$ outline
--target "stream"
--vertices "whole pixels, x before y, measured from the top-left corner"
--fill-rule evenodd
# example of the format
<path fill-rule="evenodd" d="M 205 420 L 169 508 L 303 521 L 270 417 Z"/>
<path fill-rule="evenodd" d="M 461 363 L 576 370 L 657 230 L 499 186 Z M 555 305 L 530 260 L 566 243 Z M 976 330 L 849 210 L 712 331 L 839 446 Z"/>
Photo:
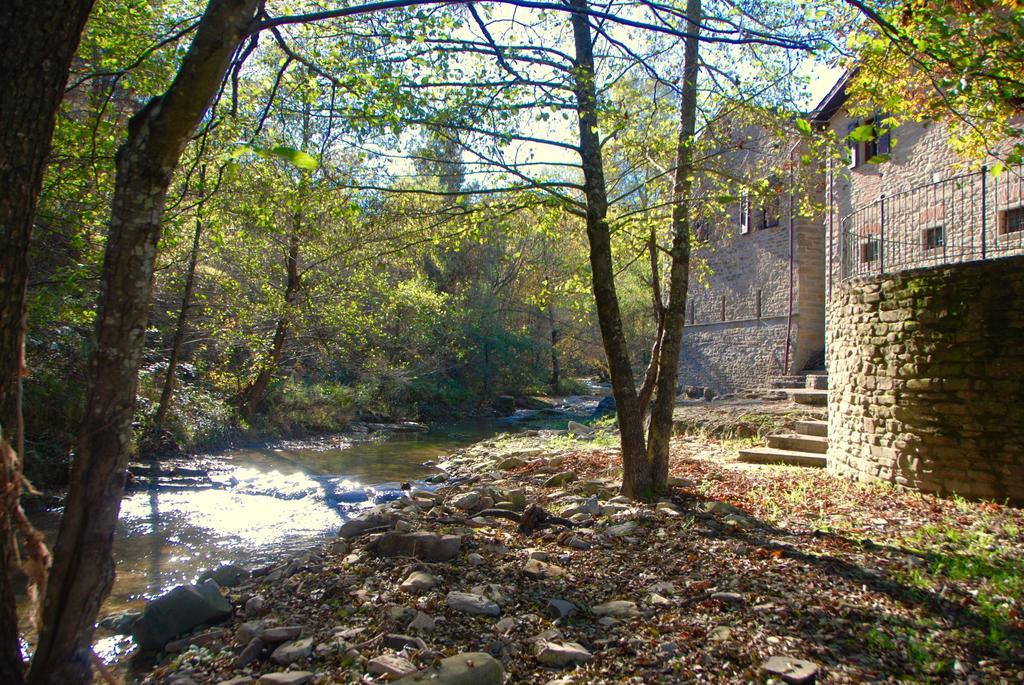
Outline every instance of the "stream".
<path fill-rule="evenodd" d="M 180 466 L 205 471 L 202 487 L 167 487 L 129 491 L 122 502 L 113 552 L 117 570 L 113 589 L 100 611 L 100 617 L 125 610 L 140 608 L 145 602 L 179 584 L 192 582 L 199 572 L 231 561 L 250 569 L 298 553 L 331 537 L 345 519 L 379 503 L 402 496 L 401 483 L 421 481 L 436 471 L 423 463 L 501 433 L 536 427 L 564 428 L 569 418 L 582 419 L 594 410 L 599 396 L 576 396 L 562 399 L 559 415 L 534 416 L 537 412 L 522 410 L 510 419 L 483 419 L 433 426 L 428 432 L 384 432 L 365 438 L 343 435 L 259 448 L 234 449 L 190 459 Z M 131 647 L 131 638 L 116 636 L 97 639 L 96 654 L 109 663 Z M 60 509 L 32 515 L 33 522 L 53 544 L 60 516 Z M 544 418 L 541 426 L 530 418 Z"/>

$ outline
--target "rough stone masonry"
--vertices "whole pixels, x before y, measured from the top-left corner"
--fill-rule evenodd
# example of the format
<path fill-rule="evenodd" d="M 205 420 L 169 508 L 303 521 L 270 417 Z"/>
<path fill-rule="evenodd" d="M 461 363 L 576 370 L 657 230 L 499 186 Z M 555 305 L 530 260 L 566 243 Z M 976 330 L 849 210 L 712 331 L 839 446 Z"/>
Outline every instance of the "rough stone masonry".
<path fill-rule="evenodd" d="M 882 480 L 927 491 L 1024 503 L 1024 257 L 1016 256 L 995 260 L 922 269 L 853 280 L 837 288 L 829 305 L 827 343 L 830 378 L 829 469 L 864 480 Z"/>

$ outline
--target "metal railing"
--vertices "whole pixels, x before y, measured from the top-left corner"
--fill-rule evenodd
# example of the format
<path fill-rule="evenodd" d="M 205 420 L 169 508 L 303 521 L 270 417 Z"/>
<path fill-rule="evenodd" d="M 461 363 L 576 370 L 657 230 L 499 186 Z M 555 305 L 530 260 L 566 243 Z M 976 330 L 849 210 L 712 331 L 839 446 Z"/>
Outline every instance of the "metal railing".
<path fill-rule="evenodd" d="M 883 194 L 875 201 L 857 209 L 842 220 L 839 246 L 842 278 L 889 273 L 922 267 L 973 261 L 1024 253 L 1024 166 L 1016 165 L 997 175 L 984 166 L 981 170 L 948 178 L 889 195 Z"/>

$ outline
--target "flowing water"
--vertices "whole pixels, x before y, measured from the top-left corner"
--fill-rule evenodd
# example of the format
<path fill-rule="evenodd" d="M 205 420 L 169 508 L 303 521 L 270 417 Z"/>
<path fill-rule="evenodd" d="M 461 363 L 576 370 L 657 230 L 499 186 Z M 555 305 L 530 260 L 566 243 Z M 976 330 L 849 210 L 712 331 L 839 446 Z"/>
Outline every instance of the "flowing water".
<path fill-rule="evenodd" d="M 505 431 L 513 431 L 527 427 L 521 421 L 475 420 L 435 427 L 424 433 L 386 432 L 370 439 L 339 436 L 262 448 L 235 449 L 199 458 L 181 466 L 206 471 L 200 488 L 183 481 L 156 489 L 130 491 L 123 499 L 113 552 L 118 575 L 99 616 L 141 607 L 146 601 L 182 583 L 192 582 L 201 571 L 232 561 L 251 569 L 306 550 L 333 535 L 343 521 L 361 510 L 402 495 L 401 483 L 419 481 L 436 471 L 423 463 Z M 561 417 L 545 419 L 546 427 L 564 427 L 568 417 L 580 418 L 593 410 L 598 398 L 581 396 L 563 399 Z M 115 659 L 131 646 L 130 638 L 100 638 L 94 649 L 106 662 Z M 53 543 L 59 521 L 59 510 L 33 515 L 33 521 Z M 519 412 L 519 420 L 535 412 Z"/>

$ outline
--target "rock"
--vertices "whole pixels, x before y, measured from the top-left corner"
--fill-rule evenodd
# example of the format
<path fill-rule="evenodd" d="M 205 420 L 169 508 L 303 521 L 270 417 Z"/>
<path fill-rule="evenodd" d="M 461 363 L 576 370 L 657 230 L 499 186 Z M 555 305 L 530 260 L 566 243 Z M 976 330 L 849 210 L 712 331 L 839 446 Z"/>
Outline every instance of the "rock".
<path fill-rule="evenodd" d="M 758 524 L 756 520 L 748 516 L 741 514 L 730 514 L 730 515 L 723 517 L 723 523 L 744 529 L 752 529 L 758 527 Z"/>
<path fill-rule="evenodd" d="M 565 569 L 557 565 L 544 562 L 537 559 L 529 559 L 523 568 L 523 573 L 529 577 L 537 579 L 558 577 L 565 574 Z"/>
<path fill-rule="evenodd" d="M 289 671 L 283 672 L 264 674 L 258 679 L 258 685 L 303 685 L 313 679 L 314 674 L 307 671 Z"/>
<path fill-rule="evenodd" d="M 395 514 L 388 515 L 382 512 L 375 512 L 365 516 L 351 519 L 342 524 L 337 536 L 346 539 L 352 539 L 365 534 L 371 530 L 380 528 L 385 526 L 390 527 L 393 523 L 395 519 Z"/>
<path fill-rule="evenodd" d="M 583 438 L 593 438 L 597 432 L 592 427 L 570 420 L 567 425 L 567 431 L 571 434 Z"/>
<path fill-rule="evenodd" d="M 421 638 L 400 634 L 387 634 L 384 639 L 385 646 L 396 651 L 402 651 L 403 649 L 418 650 L 423 650 L 427 648 L 426 643 Z"/>
<path fill-rule="evenodd" d="M 425 572 L 415 571 L 408 576 L 400 585 L 400 589 L 405 592 L 412 593 L 427 591 L 437 586 L 438 582 L 437 578 L 431 574 Z"/>
<path fill-rule="evenodd" d="M 249 598 L 244 605 L 244 612 L 246 616 L 253 617 L 261 615 L 267 611 L 266 600 L 262 595 L 257 594 Z"/>
<path fill-rule="evenodd" d="M 235 564 L 222 564 L 215 569 L 202 572 L 198 577 L 196 583 L 200 584 L 208 580 L 213 580 L 219 587 L 235 587 L 241 584 L 242 581 L 250 577 L 250 572 L 245 568 Z"/>
<path fill-rule="evenodd" d="M 671 600 L 659 594 L 651 592 L 646 599 L 647 604 L 654 606 L 666 606 L 671 605 Z"/>
<path fill-rule="evenodd" d="M 212 629 L 196 635 L 190 635 L 183 638 L 166 643 L 163 649 L 166 652 L 171 653 L 184 651 L 194 645 L 201 646 L 205 646 L 223 639 L 225 635 L 225 631 L 221 629 Z"/>
<path fill-rule="evenodd" d="M 240 624 L 234 633 L 234 637 L 240 642 L 244 644 L 256 637 L 266 629 L 266 624 L 265 620 L 247 620 L 245 624 Z"/>
<path fill-rule="evenodd" d="M 663 501 L 658 503 L 655 508 L 657 512 L 660 512 L 668 516 L 679 516 L 683 515 L 682 512 L 677 509 L 673 503 Z"/>
<path fill-rule="evenodd" d="M 236 658 L 234 662 L 234 668 L 239 669 L 243 668 L 258 658 L 264 647 L 264 643 L 257 637 L 253 637 L 246 645 Z"/>
<path fill-rule="evenodd" d="M 497 463 L 495 467 L 502 471 L 514 470 L 523 466 L 527 463 L 525 460 L 516 456 L 509 456 Z"/>
<path fill-rule="evenodd" d="M 553 667 L 564 667 L 569 665 L 588 662 L 593 658 L 591 653 L 578 643 L 572 642 L 555 642 L 544 640 L 536 642 L 536 657 L 539 663 Z"/>
<path fill-rule="evenodd" d="M 772 656 L 762 664 L 762 668 L 769 673 L 781 677 L 783 681 L 792 685 L 809 685 L 815 682 L 819 668 L 817 664 L 810 661 L 783 656 Z"/>
<path fill-rule="evenodd" d="M 237 676 L 230 679 L 221 681 L 217 685 L 250 685 L 255 682 L 252 676 Z"/>
<path fill-rule="evenodd" d="M 564 540 L 563 544 L 567 547 L 574 549 L 583 551 L 591 549 L 591 544 L 585 540 L 575 535 L 571 535 Z"/>
<path fill-rule="evenodd" d="M 614 396 L 608 396 L 601 399 L 594 410 L 592 414 L 593 417 L 597 418 L 616 413 L 616 406 Z"/>
<path fill-rule="evenodd" d="M 717 600 L 727 604 L 740 605 L 744 605 L 745 601 L 743 596 L 737 593 L 731 592 L 715 592 L 709 597 L 713 600 Z"/>
<path fill-rule="evenodd" d="M 565 619 L 576 613 L 578 609 L 577 605 L 570 601 L 559 599 L 549 599 L 545 606 L 545 610 L 548 616 L 554 620 Z"/>
<path fill-rule="evenodd" d="M 625 618 L 639 616 L 640 614 L 635 603 L 630 601 L 620 600 L 614 600 L 592 607 L 591 611 L 596 615 L 602 617 Z"/>
<path fill-rule="evenodd" d="M 145 650 L 157 650 L 175 637 L 200 625 L 223 620 L 231 616 L 231 605 L 226 598 L 222 596 L 216 583 L 208 581 L 199 585 L 186 585 L 178 586 L 148 603 L 132 628 L 132 634 L 140 647 Z"/>
<path fill-rule="evenodd" d="M 732 635 L 731 628 L 724 626 L 719 626 L 715 628 L 708 634 L 708 638 L 713 642 L 725 642 L 731 639 Z"/>
<path fill-rule="evenodd" d="M 471 614 L 478 614 L 494 616 L 500 615 L 500 608 L 497 603 L 477 594 L 453 591 L 448 594 L 446 601 L 449 607 L 455 610 Z"/>
<path fill-rule="evenodd" d="M 431 685 L 502 685 L 504 678 L 504 671 L 500 662 L 488 654 L 481 652 L 463 653 L 443 659 L 435 666 L 425 671 L 395 681 L 396 685 L 417 685 L 427 683 Z"/>
<path fill-rule="evenodd" d="M 481 497 L 480 493 L 472 491 L 454 497 L 450 502 L 453 507 L 465 511 L 469 511 L 473 509 L 479 504 Z"/>
<path fill-rule="evenodd" d="M 629 510 L 630 506 L 625 504 L 617 503 L 607 503 L 609 504 L 602 505 L 600 514 L 604 516 L 612 516 Z"/>
<path fill-rule="evenodd" d="M 415 614 L 415 610 L 409 607 L 401 605 L 390 605 L 387 609 L 387 613 L 392 620 L 396 622 L 401 622 L 411 620 Z"/>
<path fill-rule="evenodd" d="M 105 617 L 98 623 L 98 627 L 105 629 L 114 634 L 122 634 L 126 635 L 131 634 L 133 627 L 142 615 L 142 612 L 136 611 L 125 611 Z"/>
<path fill-rule="evenodd" d="M 705 503 L 704 510 L 708 513 L 721 516 L 726 516 L 732 514 L 738 514 L 742 515 L 746 514 L 743 510 L 735 506 L 725 502 L 715 501 Z"/>
<path fill-rule="evenodd" d="M 629 535 L 636 531 L 640 525 L 634 521 L 627 521 L 619 524 L 611 526 L 605 529 L 605 533 L 613 537 L 621 537 Z"/>
<path fill-rule="evenodd" d="M 432 632 L 435 628 L 435 620 L 430 616 L 420 610 L 408 625 L 407 629 L 411 631 L 422 632 Z"/>
<path fill-rule="evenodd" d="M 416 673 L 417 669 L 410 661 L 402 657 L 395 655 L 389 655 L 385 654 L 374 658 L 367 662 L 366 670 L 368 674 L 376 676 L 385 676 L 388 680 L 401 678 Z"/>
<path fill-rule="evenodd" d="M 279 626 L 266 629 L 259 633 L 259 638 L 264 642 L 270 644 L 275 644 L 298 638 L 302 631 L 301 626 Z"/>
<path fill-rule="evenodd" d="M 597 495 L 592 495 L 579 503 L 578 507 L 577 507 L 580 513 L 590 514 L 592 516 L 599 516 L 601 512 L 601 507 Z"/>
<path fill-rule="evenodd" d="M 492 628 L 499 634 L 508 634 L 517 624 L 517 619 L 510 617 L 505 617 L 496 622 Z"/>
<path fill-rule="evenodd" d="M 286 665 L 293 663 L 310 656 L 313 650 L 313 642 L 312 638 L 302 639 L 284 643 L 277 647 L 271 655 L 271 660 L 277 664 Z"/>
<path fill-rule="evenodd" d="M 485 560 L 483 556 L 475 552 L 467 555 L 467 561 L 470 565 L 475 566 L 479 566 L 485 563 Z"/>
<path fill-rule="evenodd" d="M 649 592 L 664 595 L 672 595 L 676 594 L 676 589 L 673 583 L 669 581 L 660 581 L 653 584 L 647 588 Z"/>
<path fill-rule="evenodd" d="M 518 488 L 505 491 L 502 493 L 503 498 L 513 503 L 515 510 L 521 510 L 526 508 L 526 497 L 525 490 Z"/>
<path fill-rule="evenodd" d="M 500 416 L 510 416 L 514 414 L 516 410 L 516 398 L 509 395 L 498 395 L 493 401 L 493 407 L 496 413 Z"/>
<path fill-rule="evenodd" d="M 461 547 L 462 538 L 458 535 L 441 535 L 425 531 L 410 533 L 387 532 L 374 542 L 373 548 L 376 554 L 385 557 L 405 556 L 412 557 L 431 563 L 438 563 L 448 561 L 457 555 Z"/>
<path fill-rule="evenodd" d="M 576 480 L 577 476 L 575 472 L 569 471 L 564 471 L 551 476 L 543 483 L 545 488 L 559 487 Z"/>
<path fill-rule="evenodd" d="M 526 551 L 528 560 L 532 560 L 547 561 L 551 557 L 547 551 L 535 548 L 528 548 Z"/>

